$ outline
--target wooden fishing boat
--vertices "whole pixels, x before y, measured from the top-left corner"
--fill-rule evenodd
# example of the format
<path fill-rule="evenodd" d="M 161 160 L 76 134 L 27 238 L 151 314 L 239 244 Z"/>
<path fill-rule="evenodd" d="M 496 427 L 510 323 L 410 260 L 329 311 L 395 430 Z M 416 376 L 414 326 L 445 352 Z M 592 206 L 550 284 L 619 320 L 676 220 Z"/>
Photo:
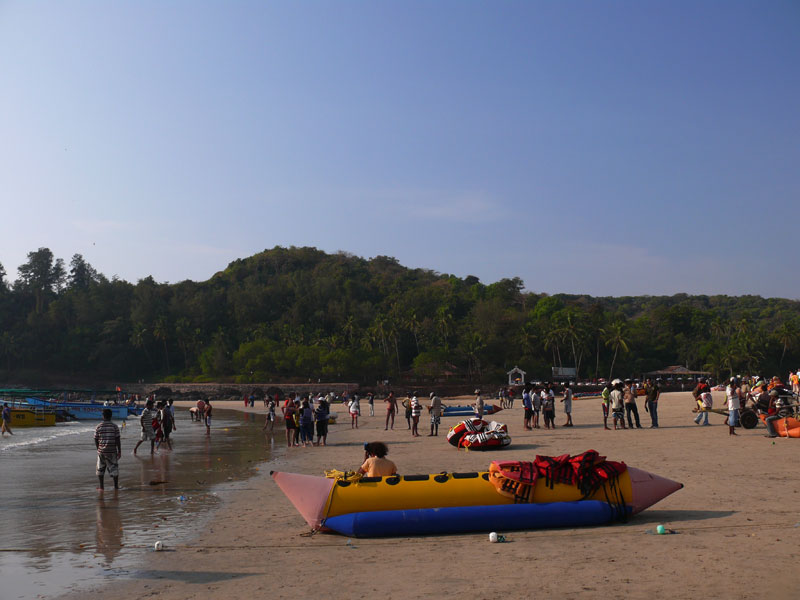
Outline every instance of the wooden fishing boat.
<path fill-rule="evenodd" d="M 20 427 L 40 427 L 55 426 L 56 422 L 56 416 L 55 411 L 50 411 L 35 407 L 28 407 L 16 406 L 10 407 L 11 417 L 11 425 L 12 429 Z"/>

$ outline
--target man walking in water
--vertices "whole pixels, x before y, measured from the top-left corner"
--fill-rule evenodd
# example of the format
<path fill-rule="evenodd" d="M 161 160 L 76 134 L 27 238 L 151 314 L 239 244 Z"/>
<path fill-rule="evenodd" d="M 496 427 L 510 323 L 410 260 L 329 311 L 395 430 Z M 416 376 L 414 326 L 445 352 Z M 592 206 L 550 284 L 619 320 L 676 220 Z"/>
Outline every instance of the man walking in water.
<path fill-rule="evenodd" d="M 142 430 L 140 440 L 134 448 L 133 453 L 135 455 L 139 446 L 146 441 L 150 441 L 151 447 L 151 454 L 154 454 L 155 446 L 155 433 L 153 427 L 153 420 L 154 416 L 153 411 L 153 400 L 147 400 L 145 408 L 140 417 L 140 422 Z"/>
<path fill-rule="evenodd" d="M 10 425 L 11 417 L 11 412 L 8 403 L 4 403 L 2 413 L 2 424 L 1 429 L 3 437 L 7 432 L 9 435 L 13 435 Z"/>
<path fill-rule="evenodd" d="M 204 413 L 205 421 L 205 425 L 207 429 L 207 434 L 210 434 L 210 428 L 212 416 L 212 408 L 211 404 L 210 399 L 207 398 Z"/>
<path fill-rule="evenodd" d="M 96 471 L 99 481 L 98 490 L 104 490 L 104 476 L 107 469 L 114 482 L 114 490 L 119 489 L 118 479 L 119 475 L 118 462 L 121 456 L 121 438 L 118 426 L 111 421 L 112 415 L 112 409 L 107 408 L 102 410 L 103 420 L 96 428 L 94 438 L 98 454 Z"/>

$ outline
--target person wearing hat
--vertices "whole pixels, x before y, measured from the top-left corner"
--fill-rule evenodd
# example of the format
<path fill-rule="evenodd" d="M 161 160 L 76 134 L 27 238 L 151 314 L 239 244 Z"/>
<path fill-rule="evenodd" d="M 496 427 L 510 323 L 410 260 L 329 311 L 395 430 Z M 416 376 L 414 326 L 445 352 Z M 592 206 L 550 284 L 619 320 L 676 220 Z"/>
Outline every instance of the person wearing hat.
<path fill-rule="evenodd" d="M 619 379 L 615 379 L 612 383 L 612 388 L 609 399 L 611 403 L 611 407 L 614 425 L 614 429 L 617 430 L 621 425 L 621 429 L 626 429 L 624 415 L 624 404 L 622 387 L 622 383 Z"/>
<path fill-rule="evenodd" d="M 440 397 L 433 392 L 430 392 L 430 398 L 431 404 L 427 407 L 431 417 L 430 426 L 430 432 L 429 436 L 438 436 L 438 430 L 440 423 L 442 412 L 442 403 Z"/>

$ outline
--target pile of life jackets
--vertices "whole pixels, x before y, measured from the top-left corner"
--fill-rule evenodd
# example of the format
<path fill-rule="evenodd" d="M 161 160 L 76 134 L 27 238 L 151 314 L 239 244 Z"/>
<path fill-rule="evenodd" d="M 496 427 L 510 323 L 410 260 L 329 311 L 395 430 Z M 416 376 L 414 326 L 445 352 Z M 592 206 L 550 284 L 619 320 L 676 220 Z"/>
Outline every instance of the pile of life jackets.
<path fill-rule="evenodd" d="M 457 448 L 463 448 L 477 450 L 499 449 L 512 444 L 506 425 L 495 421 L 489 422 L 475 418 L 462 421 L 451 428 L 447 435 L 448 442 Z"/>

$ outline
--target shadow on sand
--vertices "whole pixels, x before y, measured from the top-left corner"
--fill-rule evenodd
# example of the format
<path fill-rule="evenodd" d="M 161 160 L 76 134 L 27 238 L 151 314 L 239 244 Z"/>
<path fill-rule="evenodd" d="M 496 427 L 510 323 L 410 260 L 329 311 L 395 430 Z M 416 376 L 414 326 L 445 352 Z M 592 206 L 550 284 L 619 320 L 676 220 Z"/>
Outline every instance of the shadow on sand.
<path fill-rule="evenodd" d="M 153 579 L 157 580 L 162 579 L 183 582 L 183 583 L 206 584 L 214 583 L 247 577 L 257 575 L 265 575 L 265 573 L 223 572 L 206 571 L 204 570 L 196 571 L 140 570 L 130 573 L 130 579 Z"/>
<path fill-rule="evenodd" d="M 733 515 L 736 511 L 695 510 L 651 510 L 649 509 L 637 515 L 629 525 L 638 525 L 650 523 L 655 523 L 691 521 L 698 521 L 722 518 Z"/>

